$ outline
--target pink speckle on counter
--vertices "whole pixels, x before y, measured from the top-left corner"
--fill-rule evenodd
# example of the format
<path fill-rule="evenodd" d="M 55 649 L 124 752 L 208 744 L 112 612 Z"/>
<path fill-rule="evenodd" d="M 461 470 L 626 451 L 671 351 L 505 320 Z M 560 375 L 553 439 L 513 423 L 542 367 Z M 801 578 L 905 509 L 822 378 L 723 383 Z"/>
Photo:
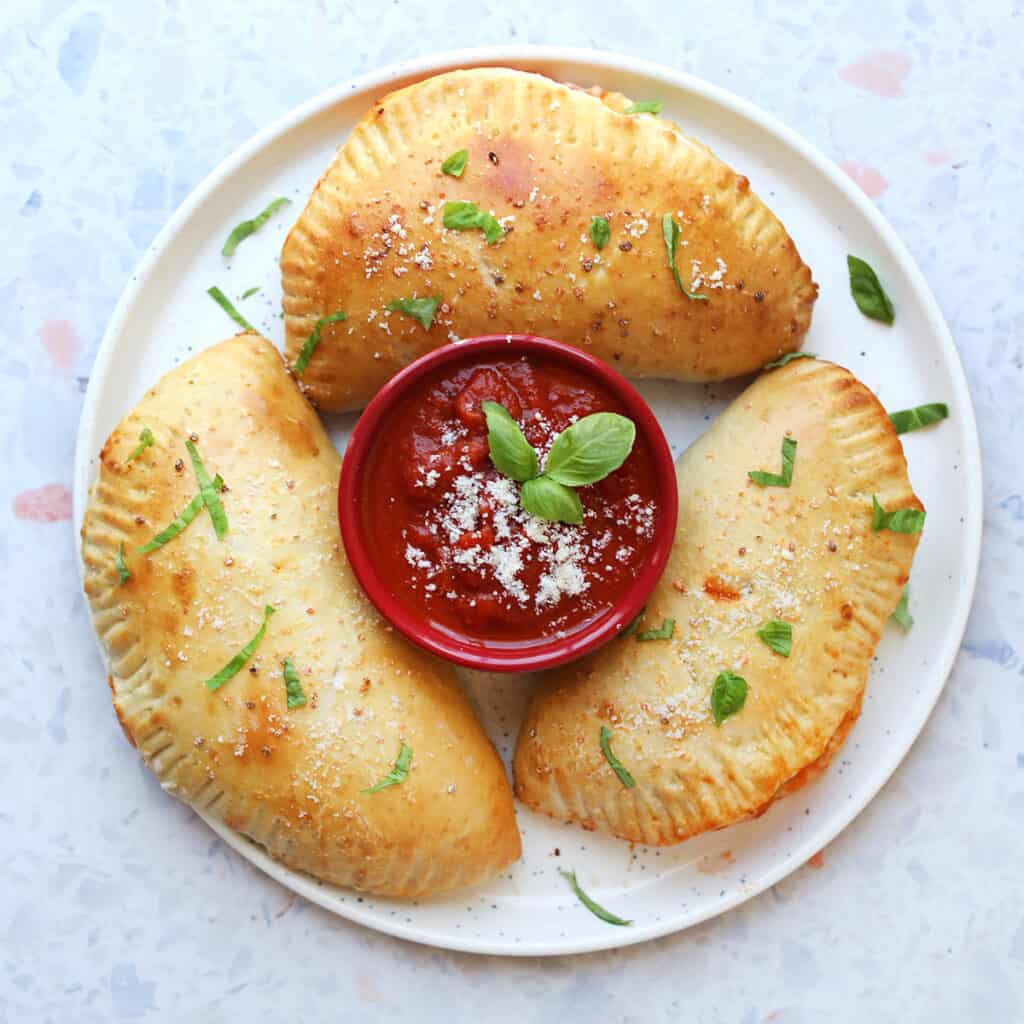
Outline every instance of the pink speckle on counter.
<path fill-rule="evenodd" d="M 79 339 L 72 324 L 66 320 L 51 320 L 45 322 L 39 330 L 39 335 L 43 345 L 57 368 L 66 371 L 71 369 L 77 358 L 80 345 Z"/>
<path fill-rule="evenodd" d="M 889 182 L 876 168 L 850 161 L 841 163 L 842 168 L 864 192 L 868 197 L 874 199 L 881 195 L 889 187 Z"/>
<path fill-rule="evenodd" d="M 911 67 L 911 58 L 903 51 L 871 51 L 859 60 L 839 70 L 839 74 L 842 79 L 860 88 L 886 98 L 896 98 L 902 96 L 902 85 Z"/>
<path fill-rule="evenodd" d="M 953 154 L 947 150 L 935 150 L 925 152 L 923 155 L 924 160 L 929 164 L 933 166 L 943 166 L 951 163 L 953 159 Z"/>
<path fill-rule="evenodd" d="M 72 495 L 68 488 L 61 484 L 50 484 L 39 488 L 22 492 L 14 497 L 13 504 L 14 514 L 17 518 L 42 522 L 53 522 L 71 519 L 72 512 Z"/>

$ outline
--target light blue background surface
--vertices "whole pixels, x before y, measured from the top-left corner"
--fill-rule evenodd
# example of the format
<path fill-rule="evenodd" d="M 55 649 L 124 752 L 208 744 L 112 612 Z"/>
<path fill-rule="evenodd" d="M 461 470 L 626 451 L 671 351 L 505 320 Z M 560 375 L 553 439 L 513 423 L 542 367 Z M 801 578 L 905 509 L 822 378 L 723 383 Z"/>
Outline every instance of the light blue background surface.
<path fill-rule="evenodd" d="M 700 1021 L 754 1022 L 1020 1020 L 1024 1014 L 1024 457 L 1024 299 L 1021 292 L 1024 16 L 1020 4 L 932 0 L 733 4 L 385 2 L 381 3 L 210 1 L 7 0 L 0 15 L 0 426 L 0 565 L 7 583 L 0 591 L 0 851 L 1 1021 L 205 1020 Z M 298 102 L 353 74 L 435 50 L 509 42 L 562 44 L 622 51 L 696 73 L 759 104 L 802 133 L 861 180 L 906 242 L 934 288 L 959 345 L 977 405 L 985 457 L 986 536 L 978 595 L 961 656 L 939 706 L 906 761 L 870 808 L 810 866 L 720 920 L 620 953 L 516 962 L 435 951 L 371 933 L 296 899 L 231 852 L 193 815 L 161 792 L 117 730 L 79 589 L 68 494 L 75 435 L 84 386 L 107 319 L 138 258 L 179 202 L 232 148 Z"/>

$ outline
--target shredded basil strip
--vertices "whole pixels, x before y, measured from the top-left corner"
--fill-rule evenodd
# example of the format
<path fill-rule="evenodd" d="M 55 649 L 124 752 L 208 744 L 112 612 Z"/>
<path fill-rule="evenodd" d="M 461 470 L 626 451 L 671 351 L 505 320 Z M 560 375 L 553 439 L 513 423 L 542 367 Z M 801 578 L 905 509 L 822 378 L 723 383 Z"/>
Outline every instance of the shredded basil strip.
<path fill-rule="evenodd" d="M 637 633 L 637 641 L 651 641 L 671 639 L 674 634 L 675 620 L 672 618 L 664 617 L 661 627 Z"/>
<path fill-rule="evenodd" d="M 444 174 L 458 178 L 462 176 L 468 161 L 468 149 L 462 149 L 452 153 L 441 165 L 441 170 Z"/>
<path fill-rule="evenodd" d="M 689 299 L 695 301 L 708 301 L 708 296 L 701 293 L 692 293 L 685 286 L 679 273 L 676 263 L 676 254 L 680 233 L 680 229 L 670 213 L 665 213 L 662 219 L 662 232 L 667 255 L 667 263 L 681 292 Z"/>
<path fill-rule="evenodd" d="M 336 312 L 318 319 L 302 348 L 293 366 L 295 374 L 301 376 L 307 367 L 320 341 L 321 333 L 324 326 L 333 323 L 345 321 L 348 317 L 345 312 L 340 310 Z"/>
<path fill-rule="evenodd" d="M 205 503 L 201 493 L 196 495 L 181 513 L 163 530 L 156 535 L 145 545 L 139 548 L 137 554 L 147 554 L 173 539 L 179 534 L 193 521 L 203 508 Z M 223 489 L 224 483 L 219 474 L 213 479 L 213 486 L 218 490 Z"/>
<path fill-rule="evenodd" d="M 606 760 L 624 786 L 628 788 L 634 788 L 636 784 L 635 780 L 631 774 L 621 763 L 610 748 L 612 733 L 608 726 L 602 725 L 600 732 L 600 745 Z"/>
<path fill-rule="evenodd" d="M 760 629 L 756 631 L 756 635 L 774 652 L 788 658 L 791 652 L 792 642 L 792 624 L 779 620 L 770 620 Z"/>
<path fill-rule="evenodd" d="M 659 100 L 649 100 L 647 101 L 638 101 L 631 104 L 625 109 L 624 113 L 628 115 L 646 113 L 659 114 L 662 108 L 662 102 Z"/>
<path fill-rule="evenodd" d="M 275 610 L 273 606 L 267 605 L 264 609 L 264 617 L 260 628 L 250 641 L 219 671 L 205 683 L 206 688 L 211 692 L 215 691 L 231 679 L 241 670 L 254 654 L 266 631 L 268 623 Z"/>
<path fill-rule="evenodd" d="M 872 530 L 876 532 L 884 530 L 905 534 L 917 534 L 921 532 L 925 521 L 926 515 L 925 511 L 911 508 L 894 510 L 889 512 L 885 511 L 878 501 L 877 496 L 873 496 L 872 519 Z"/>
<path fill-rule="evenodd" d="M 298 674 L 291 659 L 286 657 L 283 663 L 283 674 L 286 690 L 286 700 L 288 709 L 293 709 L 306 705 L 307 700 Z"/>
<path fill-rule="evenodd" d="M 228 520 L 220 498 L 219 490 L 209 476 L 202 462 L 195 445 L 191 440 L 186 440 L 186 447 L 189 453 L 195 475 L 200 487 L 200 495 L 210 514 L 218 541 L 223 539 L 228 531 Z"/>
<path fill-rule="evenodd" d="M 115 566 L 120 582 L 120 586 L 123 586 L 132 579 L 132 575 L 126 564 L 124 550 L 124 543 L 120 542 L 115 558 Z"/>
<path fill-rule="evenodd" d="M 817 358 L 816 353 L 801 351 L 783 354 L 779 359 L 766 363 L 761 370 L 766 371 L 783 367 L 795 360 L 803 358 Z"/>
<path fill-rule="evenodd" d="M 392 769 L 383 779 L 374 785 L 361 791 L 365 794 L 370 794 L 378 792 L 386 788 L 403 783 L 407 779 L 412 759 L 412 749 L 402 741 L 400 751 Z"/>
<path fill-rule="evenodd" d="M 949 416 L 948 406 L 944 403 L 929 403 L 891 413 L 889 417 L 898 435 L 922 428 L 945 419 Z"/>
<path fill-rule="evenodd" d="M 398 298 L 385 306 L 386 310 L 393 312 L 398 312 L 418 321 L 425 330 L 430 330 L 438 306 L 443 300 L 439 297 L 427 297 L 417 298 Z"/>
<path fill-rule="evenodd" d="M 847 259 L 851 294 L 861 312 L 866 316 L 889 325 L 893 324 L 895 315 L 893 303 L 885 291 L 872 267 L 865 261 L 853 255 L 848 255 Z"/>
<path fill-rule="evenodd" d="M 467 230 L 478 229 L 483 231 L 488 244 L 493 244 L 499 241 L 505 233 L 503 228 L 494 215 L 479 208 L 475 202 L 459 200 L 445 202 L 443 213 L 443 224 L 445 228 L 453 230 Z"/>
<path fill-rule="evenodd" d="M 231 231 L 222 248 L 222 256 L 230 258 L 240 243 L 261 228 L 275 212 L 291 203 L 289 198 L 280 197 L 271 201 L 260 214 L 253 218 L 241 222 Z"/>
<path fill-rule="evenodd" d="M 897 623 L 904 632 L 909 631 L 913 624 L 914 620 L 909 610 L 909 587 L 905 587 L 900 599 L 890 618 Z"/>
<path fill-rule="evenodd" d="M 622 631 L 620 635 L 624 637 L 627 637 L 633 634 L 639 626 L 646 612 L 646 605 L 640 611 Z"/>
<path fill-rule="evenodd" d="M 138 446 L 125 458 L 125 463 L 131 462 L 140 455 L 147 448 L 151 446 L 155 443 L 155 438 L 150 428 L 144 427 L 140 433 Z"/>
<path fill-rule="evenodd" d="M 747 683 L 745 679 L 729 670 L 724 670 L 717 676 L 713 686 L 710 699 L 712 714 L 716 726 L 720 726 L 725 719 L 739 712 L 744 706 L 748 690 Z"/>
<path fill-rule="evenodd" d="M 602 250 L 608 242 L 610 238 L 610 228 L 608 220 L 604 217 L 600 216 L 594 216 L 591 220 L 588 231 L 591 239 L 598 250 Z"/>
<path fill-rule="evenodd" d="M 792 481 L 797 443 L 793 438 L 784 437 L 782 443 L 782 471 L 779 475 L 762 471 L 749 471 L 748 476 L 751 481 L 762 487 L 772 486 L 783 487 L 789 487 Z"/>
<path fill-rule="evenodd" d="M 256 333 L 256 329 L 241 315 L 220 288 L 216 286 L 212 286 L 206 291 L 221 307 L 234 322 L 245 330 Z"/>
<path fill-rule="evenodd" d="M 261 286 L 254 286 L 247 289 L 241 294 L 240 298 L 244 300 L 261 291 Z"/>
<path fill-rule="evenodd" d="M 633 924 L 632 920 L 626 920 L 610 912 L 591 899 L 582 889 L 579 885 L 574 871 L 559 870 L 559 873 L 567 880 L 578 900 L 594 915 L 607 923 L 618 926 L 628 926 Z"/>

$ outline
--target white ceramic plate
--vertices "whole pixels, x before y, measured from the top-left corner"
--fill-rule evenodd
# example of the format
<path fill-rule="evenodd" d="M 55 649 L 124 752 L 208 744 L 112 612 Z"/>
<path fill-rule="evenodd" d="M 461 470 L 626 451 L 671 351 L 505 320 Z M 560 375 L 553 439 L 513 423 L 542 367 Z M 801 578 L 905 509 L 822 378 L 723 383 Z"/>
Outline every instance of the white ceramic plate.
<path fill-rule="evenodd" d="M 468 951 L 525 955 L 563 954 L 626 945 L 680 929 L 727 910 L 778 881 L 834 838 L 879 790 L 914 741 L 941 691 L 959 645 L 974 589 L 982 523 L 980 459 L 974 415 L 958 354 L 927 284 L 889 225 L 844 174 L 797 136 L 757 108 L 698 79 L 641 61 L 585 51 L 519 48 L 446 54 L 391 68 L 331 89 L 259 134 L 223 163 L 195 190 L 159 235 L 125 291 L 98 353 L 82 414 L 75 471 L 75 515 L 79 526 L 100 446 L 120 418 L 158 377 L 190 353 L 234 332 L 235 327 L 205 293 L 218 283 L 234 300 L 248 287 L 262 285 L 261 294 L 236 304 L 255 325 L 280 346 L 283 338 L 277 257 L 285 232 L 332 155 L 374 98 L 410 81 L 458 66 L 503 64 L 533 70 L 586 86 L 597 83 L 639 99 L 660 98 L 666 114 L 742 172 L 784 221 L 822 288 L 806 348 L 853 369 L 891 409 L 942 399 L 952 409 L 949 421 L 904 438 L 914 486 L 928 508 L 928 522 L 914 566 L 911 605 L 917 621 L 908 636 L 891 627 L 880 643 L 861 718 L 824 779 L 773 806 L 762 818 L 667 849 L 642 849 L 518 810 L 524 857 L 505 875 L 480 888 L 414 904 L 370 898 L 326 885 L 276 864 L 255 845 L 216 822 L 208 822 L 232 847 L 281 883 L 343 917 L 408 939 Z M 677 453 L 696 437 L 741 385 L 702 387 L 656 382 L 642 386 Z M 531 684 L 527 678 L 477 677 L 466 680 L 490 736 L 509 761 Z M 866 257 L 879 273 L 898 310 L 896 325 L 889 329 L 861 316 L 848 294 L 846 252 Z M 229 229 L 277 195 L 291 196 L 296 204 L 242 245 L 229 263 L 218 252 Z M 573 868 L 590 896 L 636 923 L 627 928 L 609 926 L 588 913 L 571 894 L 557 869 Z M 340 418 L 328 424 L 339 447 L 351 422 Z"/>

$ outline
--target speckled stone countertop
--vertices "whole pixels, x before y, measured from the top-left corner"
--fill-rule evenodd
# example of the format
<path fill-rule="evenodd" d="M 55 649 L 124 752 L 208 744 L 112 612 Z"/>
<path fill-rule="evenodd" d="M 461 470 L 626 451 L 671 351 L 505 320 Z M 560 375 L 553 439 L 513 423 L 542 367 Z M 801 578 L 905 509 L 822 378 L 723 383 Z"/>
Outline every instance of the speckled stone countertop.
<path fill-rule="evenodd" d="M 1020 3 L 892 0 L 733 4 L 501 3 L 188 0 L 7 0 L 0 15 L 0 203 L 5 229 L 0 256 L 0 435 L 3 450 L 0 621 L 3 664 L 0 739 L 3 973 L 0 982 L 0 1021 L 219 1020 L 672 1021 L 1011 1021 L 1024 1019 L 1024 578 L 1024 299 L 1019 285 L 1024 219 L 1020 190 L 1024 144 L 1024 17 Z M 662 940 L 612 953 L 519 962 L 441 952 L 372 933 L 304 903 L 239 858 L 186 809 L 167 798 L 117 732 L 78 582 L 69 485 L 81 399 L 107 319 L 135 264 L 169 214 L 218 161 L 260 127 L 323 88 L 363 71 L 442 48 L 514 42 L 588 46 L 642 56 L 704 76 L 770 110 L 839 162 L 893 222 L 928 277 L 957 339 L 977 405 L 985 457 L 985 542 L 978 594 L 963 649 L 943 697 L 912 752 L 880 795 L 843 835 L 784 882 L 720 919 Z"/>

